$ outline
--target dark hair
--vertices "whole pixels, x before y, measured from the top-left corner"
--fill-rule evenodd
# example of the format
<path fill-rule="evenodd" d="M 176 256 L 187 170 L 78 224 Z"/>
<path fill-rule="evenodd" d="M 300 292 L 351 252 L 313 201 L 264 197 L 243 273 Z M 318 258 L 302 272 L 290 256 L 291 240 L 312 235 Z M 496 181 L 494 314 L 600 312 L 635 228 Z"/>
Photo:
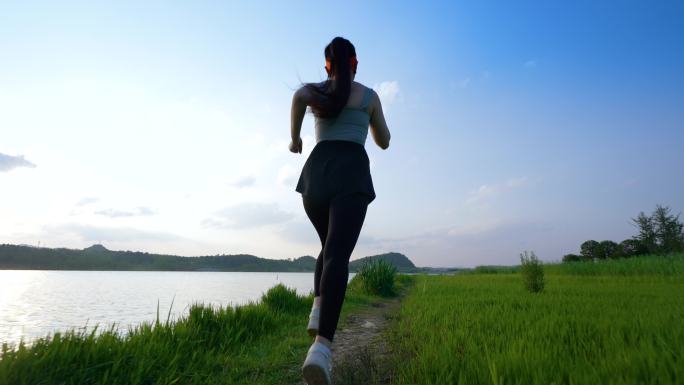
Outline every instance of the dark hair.
<path fill-rule="evenodd" d="M 356 55 L 355 47 L 350 41 L 341 37 L 336 37 L 324 48 L 324 57 L 331 62 L 330 73 L 327 80 L 321 85 L 314 83 L 308 83 L 303 85 L 312 91 L 311 110 L 316 117 L 323 118 L 333 118 L 339 115 L 339 114 L 347 103 L 351 91 L 350 58 Z M 335 83 L 330 80 L 334 75 Z"/>

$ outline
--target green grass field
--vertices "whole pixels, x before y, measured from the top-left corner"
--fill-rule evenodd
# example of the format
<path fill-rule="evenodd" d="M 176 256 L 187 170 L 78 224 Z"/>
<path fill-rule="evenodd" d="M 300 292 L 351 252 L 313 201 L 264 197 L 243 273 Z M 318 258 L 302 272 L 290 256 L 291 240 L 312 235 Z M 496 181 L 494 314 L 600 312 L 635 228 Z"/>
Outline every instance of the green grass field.
<path fill-rule="evenodd" d="M 36 341 L 29 347 L 14 349 L 4 346 L 0 355 L 0 385 L 71 384 L 75 385 L 183 384 L 243 384 L 278 385 L 295 383 L 301 379 L 300 368 L 312 339 L 306 333 L 306 326 L 313 296 L 301 296 L 282 286 L 276 286 L 263 296 L 259 302 L 235 308 L 211 308 L 199 305 L 192 308 L 187 316 L 174 322 L 166 322 L 162 319 L 158 324 L 143 324 L 123 335 L 110 331 L 86 334 L 72 331 Z M 349 285 L 341 318 L 378 299 L 364 293 L 357 279 Z M 400 287 L 409 281 L 397 279 Z"/>
<path fill-rule="evenodd" d="M 671 257 L 645 257 L 596 263 L 563 264 L 546 266 L 546 287 L 543 293 L 533 294 L 524 290 L 520 274 L 493 269 L 482 269 L 473 273 L 448 276 L 418 276 L 414 287 L 405 299 L 388 335 L 393 348 L 397 371 L 396 384 L 650 384 L 684 384 L 684 254 Z"/>
<path fill-rule="evenodd" d="M 489 267 L 449 276 L 396 276 L 397 292 L 409 291 L 385 333 L 391 353 L 384 358 L 394 369 L 393 384 L 684 384 L 684 254 L 668 257 L 646 257 L 590 263 L 578 263 L 546 265 L 545 291 L 535 294 L 526 291 L 518 268 Z M 283 287 L 274 287 L 257 303 L 235 308 L 209 308 L 198 305 L 191 310 L 188 316 L 174 322 L 142 325 L 123 335 L 110 332 L 86 334 L 75 332 L 54 335 L 18 349 L 3 347 L 0 359 L 0 385 L 44 384 L 294 384 L 301 380 L 299 369 L 311 340 L 304 328 L 313 297 L 302 297 Z M 381 298 L 364 294 L 362 282 L 356 279 L 349 285 L 342 318 Z"/>

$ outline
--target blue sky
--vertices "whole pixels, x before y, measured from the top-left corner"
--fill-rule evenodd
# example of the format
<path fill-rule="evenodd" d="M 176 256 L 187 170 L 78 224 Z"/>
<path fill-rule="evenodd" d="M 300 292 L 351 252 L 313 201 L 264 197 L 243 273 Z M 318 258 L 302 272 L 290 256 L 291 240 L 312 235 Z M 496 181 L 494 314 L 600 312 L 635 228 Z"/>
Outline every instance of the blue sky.
<path fill-rule="evenodd" d="M 628 219 L 661 203 L 684 211 L 684 154 L 684 5 L 675 1 L 477 2 L 344 2 L 248 2 L 62 2 L 10 1 L 0 4 L 0 194 L 0 242 L 81 248 L 97 242 L 112 248 L 190 255 L 248 252 L 271 259 L 318 254 L 315 232 L 306 218 L 293 185 L 313 143 L 313 118 L 304 119 L 304 156 L 288 153 L 290 96 L 301 82 L 323 80 L 323 47 L 336 35 L 347 37 L 356 45 L 359 62 L 357 79 L 380 93 L 393 140 L 387 152 L 367 143 L 378 200 L 372 203 L 354 258 L 389 251 L 403 252 L 420 266 L 466 266 L 516 263 L 522 250 L 534 250 L 544 261 L 558 260 L 588 239 L 620 241 L 636 233 Z"/>

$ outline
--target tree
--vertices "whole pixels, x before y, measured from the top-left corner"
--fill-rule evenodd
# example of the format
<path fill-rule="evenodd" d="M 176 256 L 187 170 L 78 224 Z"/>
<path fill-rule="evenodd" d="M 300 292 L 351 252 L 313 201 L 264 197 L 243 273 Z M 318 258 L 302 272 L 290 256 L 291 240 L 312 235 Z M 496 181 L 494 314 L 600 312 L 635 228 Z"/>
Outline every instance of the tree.
<path fill-rule="evenodd" d="M 641 255 L 649 253 L 646 248 L 638 239 L 627 239 L 622 241 L 619 245 L 619 255 L 622 257 L 631 257 Z"/>
<path fill-rule="evenodd" d="M 580 255 L 572 254 L 567 254 L 563 256 L 562 261 L 565 262 L 577 262 L 582 260 L 582 258 Z"/>
<path fill-rule="evenodd" d="M 588 260 L 591 261 L 599 257 L 600 251 L 600 245 L 598 241 L 592 240 L 588 240 L 581 244 L 580 249 L 580 254 L 584 260 Z"/>
<path fill-rule="evenodd" d="M 680 214 L 674 215 L 670 214 L 670 208 L 666 206 L 657 205 L 655 210 L 652 216 L 652 220 L 655 225 L 655 231 L 658 248 L 659 253 L 669 253 L 679 251 L 684 249 L 684 236 L 682 231 L 684 226 L 679 220 Z"/>
<path fill-rule="evenodd" d="M 608 259 L 619 258 L 619 248 L 618 244 L 613 241 L 607 240 L 603 240 L 605 241 L 600 242 L 600 247 L 601 259 Z"/>
<path fill-rule="evenodd" d="M 651 217 L 646 215 L 641 211 L 637 217 L 632 219 L 632 220 L 639 229 L 639 234 L 635 238 L 642 244 L 645 249 L 647 253 L 656 253 L 657 249 L 655 225 Z"/>
<path fill-rule="evenodd" d="M 639 229 L 639 234 L 635 237 L 643 246 L 648 254 L 664 254 L 684 250 L 684 226 L 679 220 L 680 214 L 672 215 L 670 208 L 666 206 L 656 205 L 656 209 L 650 217 L 642 212 L 637 217 L 632 219 L 634 223 Z"/>

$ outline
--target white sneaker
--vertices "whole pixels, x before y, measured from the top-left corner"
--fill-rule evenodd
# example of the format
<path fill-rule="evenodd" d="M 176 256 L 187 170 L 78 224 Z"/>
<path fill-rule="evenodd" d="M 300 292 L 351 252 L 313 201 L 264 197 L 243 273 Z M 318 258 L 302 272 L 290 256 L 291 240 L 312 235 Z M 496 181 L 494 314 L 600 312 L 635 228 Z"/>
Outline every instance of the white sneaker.
<path fill-rule="evenodd" d="M 307 329 L 308 334 L 312 337 L 316 336 L 318 332 L 319 325 L 320 311 L 320 307 L 315 307 L 314 309 L 313 307 L 309 316 L 309 320 L 308 324 Z"/>
<path fill-rule="evenodd" d="M 308 385 L 331 385 L 331 371 L 332 367 L 330 358 L 332 353 L 329 347 L 319 342 L 314 342 L 309 349 L 302 368 L 303 377 Z"/>

